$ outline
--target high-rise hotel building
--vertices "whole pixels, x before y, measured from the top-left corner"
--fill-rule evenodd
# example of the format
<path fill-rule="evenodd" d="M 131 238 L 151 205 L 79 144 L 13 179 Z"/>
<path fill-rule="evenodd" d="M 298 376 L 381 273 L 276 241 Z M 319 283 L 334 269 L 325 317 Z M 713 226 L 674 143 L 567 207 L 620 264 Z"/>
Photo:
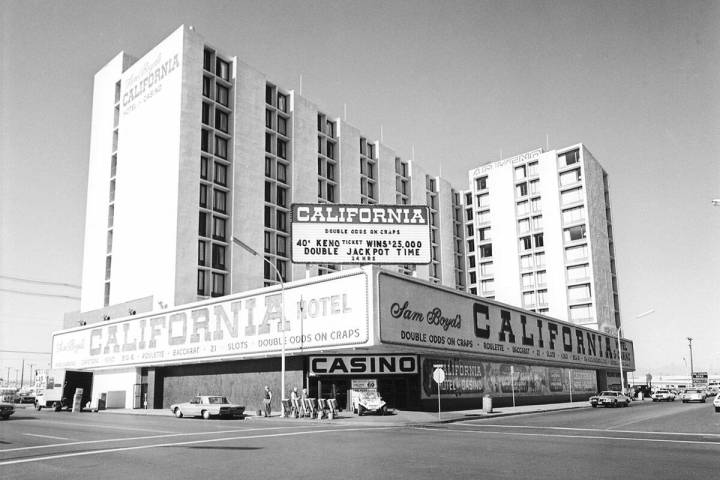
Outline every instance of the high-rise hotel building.
<path fill-rule="evenodd" d="M 144 305 L 136 312 L 249 290 L 276 283 L 276 272 L 264 259 L 275 264 L 285 282 L 334 271 L 338 266 L 292 264 L 290 260 L 290 203 L 426 204 L 430 207 L 432 262 L 428 265 L 388 267 L 442 285 L 463 290 L 466 286 L 462 196 L 450 184 L 346 122 L 329 114 L 296 92 L 271 81 L 265 75 L 205 41 L 192 27 L 182 26 L 138 60 L 121 52 L 95 75 L 94 85 L 81 308 L 81 312 L 98 311 L 113 305 Z M 265 257 L 256 256 L 234 245 L 233 236 Z"/>
<path fill-rule="evenodd" d="M 584 145 L 578 144 L 566 148 L 544 152 L 540 149 L 480 166 L 469 172 L 470 189 L 464 193 L 468 287 L 470 292 L 602 331 L 613 332 L 620 326 L 619 304 L 607 174 Z"/>

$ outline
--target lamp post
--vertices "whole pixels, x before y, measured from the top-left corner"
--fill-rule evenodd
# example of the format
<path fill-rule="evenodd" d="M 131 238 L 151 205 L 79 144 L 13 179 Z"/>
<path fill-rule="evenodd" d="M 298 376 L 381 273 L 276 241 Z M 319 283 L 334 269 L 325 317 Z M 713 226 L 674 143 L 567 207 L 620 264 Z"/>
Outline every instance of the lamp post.
<path fill-rule="evenodd" d="M 691 372 L 690 379 L 691 385 L 695 385 L 693 383 L 693 373 L 694 371 L 693 366 L 693 362 L 692 341 L 692 337 L 687 337 L 688 342 L 689 341 L 690 361 L 690 374 Z"/>
<path fill-rule="evenodd" d="M 618 350 L 619 363 L 621 384 L 621 393 L 624 393 L 624 378 L 623 371 L 622 358 L 621 335 L 622 325 L 617 328 Z M 654 308 L 646 311 L 635 316 L 635 318 L 638 319 L 651 314 L 655 312 Z"/>
<path fill-rule="evenodd" d="M 284 284 L 282 276 L 275 264 L 263 256 L 261 258 L 274 270 L 281 288 L 280 292 L 281 296 L 281 326 L 280 331 L 282 332 L 281 355 L 281 410 L 283 417 L 285 413 L 282 402 L 285 398 L 285 339 L 286 332 L 285 313 Z M 247 245 L 237 238 L 233 237 L 233 242 L 254 256 L 261 256 L 258 252 Z"/>

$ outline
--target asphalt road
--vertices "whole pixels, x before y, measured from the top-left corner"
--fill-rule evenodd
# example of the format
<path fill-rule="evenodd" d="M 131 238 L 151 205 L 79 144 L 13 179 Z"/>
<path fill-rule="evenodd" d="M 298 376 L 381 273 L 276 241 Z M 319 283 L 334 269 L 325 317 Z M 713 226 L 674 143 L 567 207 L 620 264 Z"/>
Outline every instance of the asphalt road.
<path fill-rule="evenodd" d="M 400 479 L 510 479 L 683 478 L 715 478 L 720 468 L 720 414 L 716 414 L 710 404 L 652 403 L 634 402 L 631 408 L 615 409 L 592 408 L 440 424 L 416 425 L 392 425 L 383 417 L 366 417 L 331 422 L 287 419 L 209 420 L 137 415 L 20 411 L 10 420 L 0 423 L 0 479 L 122 478 L 183 479 L 240 478 L 245 479 L 353 479 L 357 478 Z"/>

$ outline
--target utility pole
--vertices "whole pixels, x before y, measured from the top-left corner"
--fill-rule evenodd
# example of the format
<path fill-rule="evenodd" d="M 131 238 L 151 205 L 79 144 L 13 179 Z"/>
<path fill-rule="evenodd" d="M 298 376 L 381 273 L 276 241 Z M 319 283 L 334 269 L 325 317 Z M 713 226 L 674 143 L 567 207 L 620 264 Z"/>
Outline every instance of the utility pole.
<path fill-rule="evenodd" d="M 692 337 L 687 337 L 688 342 L 689 341 L 690 361 L 690 373 L 691 373 L 690 377 L 691 385 L 693 385 L 693 371 L 694 373 L 693 364 L 692 343 Z"/>
<path fill-rule="evenodd" d="M 21 390 L 24 386 L 24 357 L 22 360 L 21 373 L 20 388 Z"/>

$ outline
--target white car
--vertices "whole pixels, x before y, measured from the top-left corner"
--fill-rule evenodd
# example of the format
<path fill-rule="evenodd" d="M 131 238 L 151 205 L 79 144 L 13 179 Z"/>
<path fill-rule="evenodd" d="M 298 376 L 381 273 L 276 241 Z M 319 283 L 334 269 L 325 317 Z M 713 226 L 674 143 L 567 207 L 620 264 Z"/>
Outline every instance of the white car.
<path fill-rule="evenodd" d="M 666 389 L 657 389 L 651 396 L 653 402 L 664 401 L 674 401 L 675 397 L 674 393 Z"/>
<path fill-rule="evenodd" d="M 691 401 L 705 402 L 706 398 L 705 390 L 700 388 L 687 388 L 681 396 L 682 403 L 693 402 Z"/>
<path fill-rule="evenodd" d="M 245 406 L 242 406 L 230 403 L 226 397 L 217 395 L 198 395 L 188 402 L 170 405 L 170 409 L 177 418 L 181 418 L 185 416 L 200 416 L 207 420 L 214 416 L 225 417 L 244 417 Z"/>
<path fill-rule="evenodd" d="M 720 413 L 720 393 L 718 393 L 715 397 L 713 403 L 715 410 L 716 413 Z"/>

